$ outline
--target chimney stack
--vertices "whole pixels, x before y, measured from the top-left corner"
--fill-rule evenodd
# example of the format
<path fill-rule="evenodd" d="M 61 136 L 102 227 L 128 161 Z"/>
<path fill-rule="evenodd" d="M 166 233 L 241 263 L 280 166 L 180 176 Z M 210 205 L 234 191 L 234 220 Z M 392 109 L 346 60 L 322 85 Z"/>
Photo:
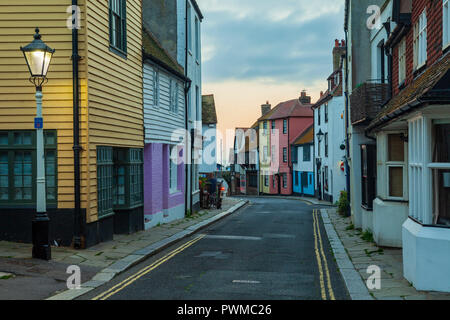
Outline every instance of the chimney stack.
<path fill-rule="evenodd" d="M 335 46 L 334 46 L 332 54 L 333 54 L 333 72 L 339 69 L 340 67 L 341 56 L 345 54 L 345 41 L 343 40 L 339 41 L 337 38 L 335 41 Z"/>
<path fill-rule="evenodd" d="M 311 104 L 311 97 L 306 95 L 306 90 L 303 90 L 301 93 L 299 100 L 302 104 Z"/>
<path fill-rule="evenodd" d="M 261 110 L 262 116 L 266 115 L 267 113 L 271 111 L 271 105 L 268 100 L 266 103 L 266 104 L 261 105 Z"/>

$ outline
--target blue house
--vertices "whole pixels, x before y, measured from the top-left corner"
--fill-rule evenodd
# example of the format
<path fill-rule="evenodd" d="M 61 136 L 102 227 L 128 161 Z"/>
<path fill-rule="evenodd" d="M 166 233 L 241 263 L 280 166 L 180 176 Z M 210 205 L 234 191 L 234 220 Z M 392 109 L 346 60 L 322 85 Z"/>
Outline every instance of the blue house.
<path fill-rule="evenodd" d="M 314 196 L 314 176 L 313 153 L 313 142 L 314 128 L 312 124 L 310 127 L 300 134 L 298 138 L 291 145 L 293 169 L 293 194 Z"/>

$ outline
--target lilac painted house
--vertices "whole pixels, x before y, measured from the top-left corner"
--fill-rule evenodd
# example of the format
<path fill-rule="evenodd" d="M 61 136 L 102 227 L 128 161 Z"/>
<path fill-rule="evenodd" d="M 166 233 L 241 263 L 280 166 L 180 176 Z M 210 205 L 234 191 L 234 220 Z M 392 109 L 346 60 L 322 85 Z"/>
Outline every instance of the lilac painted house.
<path fill-rule="evenodd" d="M 148 229 L 161 223 L 166 223 L 185 217 L 185 179 L 184 148 L 183 141 L 185 129 L 185 87 L 189 81 L 184 75 L 184 70 L 160 44 L 154 35 L 149 31 L 144 29 L 143 39 L 144 55 L 143 71 L 144 77 L 143 95 L 144 99 L 144 115 L 145 137 L 144 160 L 144 218 L 145 228 Z"/>

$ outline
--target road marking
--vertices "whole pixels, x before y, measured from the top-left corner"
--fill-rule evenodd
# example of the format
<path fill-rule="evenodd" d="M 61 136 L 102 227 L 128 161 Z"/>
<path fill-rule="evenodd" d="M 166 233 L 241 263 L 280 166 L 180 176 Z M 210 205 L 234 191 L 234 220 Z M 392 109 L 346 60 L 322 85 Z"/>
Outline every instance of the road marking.
<path fill-rule="evenodd" d="M 318 267 L 319 271 L 320 281 L 321 292 L 322 300 L 327 300 L 325 287 L 324 284 L 324 277 L 322 267 L 321 258 L 319 252 L 318 246 L 318 242 L 316 230 L 316 229 L 315 209 L 313 212 L 313 230 L 315 246 L 315 250 Z"/>
<path fill-rule="evenodd" d="M 105 300 L 117 293 L 121 291 L 134 282 L 143 276 L 155 269 L 162 264 L 167 261 L 205 237 L 205 235 L 201 235 L 179 247 L 150 265 L 142 269 L 133 275 L 124 280 L 106 291 L 93 298 L 92 300 Z"/>
<path fill-rule="evenodd" d="M 296 237 L 295 235 L 287 234 L 274 234 L 268 233 L 270 234 L 263 234 L 263 238 L 281 239 L 295 239 Z"/>
<path fill-rule="evenodd" d="M 314 209 L 313 214 L 315 220 L 315 224 L 317 231 L 317 235 L 319 240 L 320 248 L 320 252 L 323 259 L 323 263 L 325 270 L 326 277 L 328 286 L 328 293 L 331 299 L 331 300 L 335 300 L 334 292 L 333 292 L 330 273 L 328 267 L 328 265 L 326 257 L 324 252 L 324 248 L 322 240 L 320 228 L 318 215 L 318 211 Z M 316 247 L 316 255 L 318 254 L 317 245 Z"/>
<path fill-rule="evenodd" d="M 231 282 L 235 283 L 248 284 L 258 284 L 262 283 L 260 281 L 244 280 L 234 280 Z"/>
<path fill-rule="evenodd" d="M 258 241 L 263 239 L 261 237 L 245 236 L 241 236 L 223 235 L 208 235 L 204 238 L 209 239 L 216 239 L 235 240 L 249 240 Z"/>

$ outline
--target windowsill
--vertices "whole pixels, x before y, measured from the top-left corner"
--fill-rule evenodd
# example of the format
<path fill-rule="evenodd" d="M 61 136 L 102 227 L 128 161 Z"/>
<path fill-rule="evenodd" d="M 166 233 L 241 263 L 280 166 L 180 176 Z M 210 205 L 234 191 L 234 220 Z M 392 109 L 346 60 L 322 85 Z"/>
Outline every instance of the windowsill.
<path fill-rule="evenodd" d="M 169 190 L 169 192 L 170 196 L 174 196 L 174 195 L 182 193 L 181 192 L 181 191 L 177 189 L 173 189 Z"/>
<path fill-rule="evenodd" d="M 367 211 L 373 211 L 373 208 L 371 208 L 364 204 L 361 204 L 361 208 Z"/>
<path fill-rule="evenodd" d="M 127 53 L 116 47 L 110 44 L 109 48 L 110 52 L 114 53 L 119 56 L 125 59 L 126 61 L 127 57 Z"/>
<path fill-rule="evenodd" d="M 115 215 L 115 213 L 116 212 L 112 211 L 107 213 L 100 215 L 102 216 L 98 215 L 98 220 L 102 220 L 110 217 Z"/>
<path fill-rule="evenodd" d="M 424 224 L 416 219 L 410 216 L 407 217 L 412 220 L 414 222 L 422 226 L 422 227 L 431 228 L 446 229 L 450 229 L 450 226 L 440 225 L 436 225 Z"/>
<path fill-rule="evenodd" d="M 3 203 L 5 204 L 0 204 L 0 210 L 3 209 L 31 209 L 35 210 L 36 208 L 36 203 L 24 204 L 11 204 Z M 57 209 L 57 204 L 55 203 L 50 203 L 50 205 L 47 201 L 47 205 L 46 208 L 49 209 Z"/>
<path fill-rule="evenodd" d="M 401 198 L 391 197 L 383 198 L 379 196 L 377 196 L 377 198 L 384 202 L 388 202 L 405 203 L 409 203 L 409 201 L 404 199 L 405 198 Z"/>

